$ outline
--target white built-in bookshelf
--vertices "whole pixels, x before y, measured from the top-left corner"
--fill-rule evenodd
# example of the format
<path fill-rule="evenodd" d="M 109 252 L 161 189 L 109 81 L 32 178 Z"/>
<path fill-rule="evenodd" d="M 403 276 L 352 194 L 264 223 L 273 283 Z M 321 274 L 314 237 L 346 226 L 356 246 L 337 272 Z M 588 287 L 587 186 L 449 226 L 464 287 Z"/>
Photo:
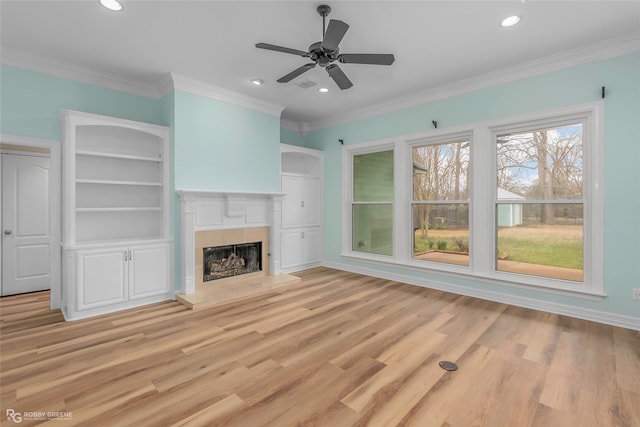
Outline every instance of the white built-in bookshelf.
<path fill-rule="evenodd" d="M 67 301 L 66 313 L 71 317 L 83 317 L 130 306 L 131 301 L 146 294 L 135 289 L 146 277 L 140 275 L 141 267 L 136 264 L 137 276 L 133 278 L 134 255 L 150 245 L 155 245 L 159 263 L 166 263 L 171 259 L 169 225 L 169 161 L 169 129 L 162 126 L 74 111 L 62 111 L 61 116 L 64 134 L 63 149 L 63 245 L 71 260 L 64 268 L 68 276 L 78 289 L 67 293 L 72 299 Z M 109 263 L 106 257 L 103 264 L 95 255 L 86 251 L 100 250 L 114 261 L 121 253 L 123 266 L 115 266 L 123 269 L 124 279 L 115 284 L 111 293 L 109 281 L 102 281 L 100 289 L 93 289 L 91 283 L 83 283 L 82 276 L 93 277 L 94 273 L 86 268 L 91 264 L 98 268 Z M 150 291 L 146 296 L 168 293 L 169 277 L 162 277 L 161 286 L 145 285 Z"/>
<path fill-rule="evenodd" d="M 68 176 L 65 185 L 67 207 L 74 212 L 75 221 L 67 217 L 68 230 L 64 232 L 66 245 L 108 241 L 160 239 L 167 237 L 166 176 L 166 154 L 168 147 L 168 133 L 165 127 L 75 112 L 65 112 L 64 116 L 69 128 L 65 138 L 65 170 Z"/>

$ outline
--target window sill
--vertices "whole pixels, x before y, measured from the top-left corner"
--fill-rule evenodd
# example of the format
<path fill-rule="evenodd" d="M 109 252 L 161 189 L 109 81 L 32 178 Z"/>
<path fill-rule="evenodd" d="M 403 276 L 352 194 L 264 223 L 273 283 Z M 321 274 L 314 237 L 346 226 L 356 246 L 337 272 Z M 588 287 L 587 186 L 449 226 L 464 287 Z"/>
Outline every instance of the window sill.
<path fill-rule="evenodd" d="M 607 297 L 607 293 L 586 289 L 579 289 L 580 285 L 586 287 L 586 284 L 575 284 L 568 281 L 542 278 L 537 284 L 537 276 L 527 276 L 514 273 L 494 272 L 484 274 L 473 272 L 471 267 L 450 265 L 445 264 L 441 267 L 435 269 L 433 263 L 425 264 L 411 260 L 402 262 L 390 256 L 375 255 L 350 252 L 344 252 L 340 255 L 344 258 L 361 261 L 374 265 L 380 262 L 391 267 L 399 267 L 414 272 L 419 272 L 432 274 L 447 278 L 470 280 L 487 284 L 527 290 L 595 301 L 601 301 Z M 558 282 L 557 284 L 547 282 Z M 439 282 L 446 285 L 446 282 Z"/>

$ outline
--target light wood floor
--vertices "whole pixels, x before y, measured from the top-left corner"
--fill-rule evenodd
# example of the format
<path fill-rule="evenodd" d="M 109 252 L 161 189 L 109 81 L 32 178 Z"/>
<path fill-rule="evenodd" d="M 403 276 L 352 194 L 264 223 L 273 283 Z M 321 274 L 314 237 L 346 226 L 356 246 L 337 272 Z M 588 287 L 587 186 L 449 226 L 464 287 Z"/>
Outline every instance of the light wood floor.
<path fill-rule="evenodd" d="M 640 332 L 500 304 L 319 267 L 300 273 L 303 282 L 195 312 L 173 301 L 92 319 L 65 323 L 59 313 L 48 311 L 48 292 L 0 299 L 1 351 L 1 425 L 16 425 L 5 416 L 8 409 L 24 414 L 29 412 L 70 411 L 70 421 L 50 421 L 50 425 L 121 426 L 371 426 L 467 427 L 474 426 L 614 427 L 640 426 Z M 437 366 L 442 359 L 456 362 L 460 369 L 450 373 Z M 20 426 L 39 423 L 24 418 Z"/>

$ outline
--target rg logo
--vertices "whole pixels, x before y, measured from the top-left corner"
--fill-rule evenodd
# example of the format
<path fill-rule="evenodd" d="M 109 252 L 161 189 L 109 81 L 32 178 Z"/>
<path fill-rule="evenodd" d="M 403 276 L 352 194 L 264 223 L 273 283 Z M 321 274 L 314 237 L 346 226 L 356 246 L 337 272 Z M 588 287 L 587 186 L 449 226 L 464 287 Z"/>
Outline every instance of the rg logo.
<path fill-rule="evenodd" d="M 21 423 L 22 421 L 22 414 L 12 409 L 7 409 L 6 411 L 6 415 L 7 419 L 12 421 L 15 423 Z"/>

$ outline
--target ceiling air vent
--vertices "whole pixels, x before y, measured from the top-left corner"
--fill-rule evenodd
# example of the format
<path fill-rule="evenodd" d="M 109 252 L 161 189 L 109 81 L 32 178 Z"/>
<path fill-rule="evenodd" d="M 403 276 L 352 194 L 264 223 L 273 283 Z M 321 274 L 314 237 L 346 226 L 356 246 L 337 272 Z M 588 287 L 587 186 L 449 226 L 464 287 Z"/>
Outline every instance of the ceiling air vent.
<path fill-rule="evenodd" d="M 317 84 L 317 83 L 307 79 L 306 79 L 296 83 L 295 84 L 295 85 L 304 89 L 318 85 Z"/>

